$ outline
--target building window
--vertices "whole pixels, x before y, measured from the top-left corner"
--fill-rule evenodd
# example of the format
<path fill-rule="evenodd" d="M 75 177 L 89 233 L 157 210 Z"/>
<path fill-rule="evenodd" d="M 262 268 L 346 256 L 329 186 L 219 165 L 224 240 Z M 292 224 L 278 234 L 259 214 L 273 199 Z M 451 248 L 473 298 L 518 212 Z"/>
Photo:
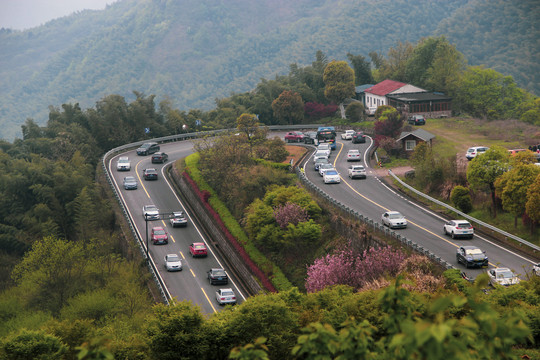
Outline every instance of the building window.
<path fill-rule="evenodd" d="M 405 149 L 406 151 L 410 151 L 414 150 L 414 149 L 416 145 L 416 140 L 406 140 L 405 143 Z"/>

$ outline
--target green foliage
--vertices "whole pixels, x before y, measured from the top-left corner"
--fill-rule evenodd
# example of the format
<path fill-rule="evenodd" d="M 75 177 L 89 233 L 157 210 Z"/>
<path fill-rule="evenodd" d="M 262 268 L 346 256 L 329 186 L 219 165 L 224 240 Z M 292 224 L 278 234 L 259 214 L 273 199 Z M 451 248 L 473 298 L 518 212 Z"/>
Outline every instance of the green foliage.
<path fill-rule="evenodd" d="M 346 117 L 352 122 L 359 122 L 364 121 L 366 117 L 365 113 L 365 109 L 362 103 L 354 101 L 349 104 L 346 108 Z"/>
<path fill-rule="evenodd" d="M 540 222 L 540 175 L 538 175 L 528 189 L 527 194 L 526 211 L 529 217 L 534 221 L 538 223 Z"/>
<path fill-rule="evenodd" d="M 49 360 L 47 359 L 54 360 L 61 358 L 68 348 L 55 336 L 48 334 L 43 331 L 24 330 L 19 333 L 9 337 L 2 342 L 1 348 L 2 358 L 10 360 L 32 360 L 36 359 Z"/>
<path fill-rule="evenodd" d="M 301 97 L 298 93 L 292 91 L 284 90 L 272 103 L 272 109 L 275 117 L 280 124 L 286 124 L 290 125 L 302 123 L 304 116 L 304 103 Z"/>
<path fill-rule="evenodd" d="M 351 98 L 355 95 L 354 72 L 345 61 L 338 61 L 332 60 L 326 67 L 324 71 L 323 78 L 325 85 L 325 89 L 324 93 L 327 98 L 334 103 L 338 104 L 347 98 Z"/>
<path fill-rule="evenodd" d="M 369 61 L 366 61 L 365 57 L 361 55 L 354 55 L 350 53 L 347 53 L 347 57 L 349 61 L 353 67 L 355 78 L 355 85 L 371 84 L 374 82 L 373 77 L 371 73 L 371 65 Z"/>
<path fill-rule="evenodd" d="M 456 208 L 460 210 L 465 213 L 471 212 L 472 208 L 472 202 L 469 190 L 468 188 L 458 185 L 453 188 L 449 198 Z"/>
<path fill-rule="evenodd" d="M 385 111 L 392 111 L 396 112 L 396 109 L 389 105 L 381 105 L 379 106 L 378 106 L 375 112 L 374 117 L 377 120 L 379 120 Z"/>

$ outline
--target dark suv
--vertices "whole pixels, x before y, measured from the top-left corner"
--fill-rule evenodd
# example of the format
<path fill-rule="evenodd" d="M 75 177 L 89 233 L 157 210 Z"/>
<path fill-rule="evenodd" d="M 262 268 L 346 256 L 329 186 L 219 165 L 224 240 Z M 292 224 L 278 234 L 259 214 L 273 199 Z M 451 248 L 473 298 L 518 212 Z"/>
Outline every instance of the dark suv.
<path fill-rule="evenodd" d="M 414 125 L 425 125 L 425 119 L 423 115 L 411 115 L 413 116 L 409 116 L 408 121 L 409 124 Z"/>
<path fill-rule="evenodd" d="M 157 143 L 153 142 L 148 142 L 150 143 L 145 143 L 138 148 L 137 150 L 137 154 L 140 155 L 147 155 L 155 153 L 160 150 L 160 146 Z"/>
<path fill-rule="evenodd" d="M 357 132 L 353 135 L 352 139 L 352 143 L 364 143 L 366 142 L 365 135 L 363 132 Z"/>

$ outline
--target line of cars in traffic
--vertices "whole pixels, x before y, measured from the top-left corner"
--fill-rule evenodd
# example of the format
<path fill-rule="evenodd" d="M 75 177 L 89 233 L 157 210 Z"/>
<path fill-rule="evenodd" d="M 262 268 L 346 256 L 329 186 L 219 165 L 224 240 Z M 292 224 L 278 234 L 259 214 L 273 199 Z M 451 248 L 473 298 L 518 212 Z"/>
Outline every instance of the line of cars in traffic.
<path fill-rule="evenodd" d="M 158 208 L 152 204 L 142 206 L 142 214 L 145 221 L 160 220 L 164 214 L 169 218 L 169 223 L 172 228 L 181 227 L 187 227 L 188 221 L 183 211 L 175 211 L 171 213 L 161 214 Z M 158 143 L 145 143 L 137 149 L 137 154 L 142 156 L 147 155 L 152 155 L 151 159 L 151 163 L 166 163 L 169 155 L 161 151 Z M 150 232 L 150 240 L 153 245 L 167 245 L 169 242 L 169 235 L 165 227 L 159 226 L 152 226 Z M 164 256 L 164 266 L 167 272 L 183 271 L 183 262 L 179 255 L 175 253 L 169 253 Z M 215 293 L 217 303 L 221 305 L 236 303 L 236 296 L 232 288 L 219 288 Z M 207 277 L 211 285 L 217 285 L 228 284 L 228 277 L 224 269 L 210 269 L 207 273 Z M 189 245 L 189 252 L 192 258 L 208 256 L 208 250 L 205 243 L 201 242 L 194 242 Z M 117 171 L 131 171 L 131 163 L 128 156 L 120 156 L 117 161 Z M 123 180 L 123 186 L 125 190 L 134 190 L 138 188 L 137 179 L 133 176 L 126 176 Z M 143 180 L 158 180 L 158 171 L 154 168 L 148 168 L 143 170 Z"/>

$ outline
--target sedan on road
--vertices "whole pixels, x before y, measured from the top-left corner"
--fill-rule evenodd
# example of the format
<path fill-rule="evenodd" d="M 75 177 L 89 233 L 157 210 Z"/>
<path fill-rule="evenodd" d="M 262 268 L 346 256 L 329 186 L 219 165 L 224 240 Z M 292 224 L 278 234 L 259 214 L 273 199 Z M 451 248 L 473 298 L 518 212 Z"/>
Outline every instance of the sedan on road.
<path fill-rule="evenodd" d="M 540 276 L 540 263 L 539 263 L 535 265 L 533 265 L 533 273 L 538 276 Z"/>
<path fill-rule="evenodd" d="M 445 235 L 449 235 L 453 238 L 460 238 L 458 237 L 468 238 L 472 239 L 474 235 L 474 229 L 468 221 L 464 220 L 452 220 L 445 223 L 443 231 Z"/>
<path fill-rule="evenodd" d="M 131 167 L 131 164 L 129 158 L 126 156 L 122 156 L 121 158 L 120 156 L 117 162 L 117 170 L 120 171 L 130 171 Z"/>
<path fill-rule="evenodd" d="M 168 161 L 168 156 L 166 153 L 162 152 L 158 152 L 154 154 L 153 154 L 151 158 L 151 162 L 154 163 L 164 163 Z"/>
<path fill-rule="evenodd" d="M 319 175 L 322 177 L 327 170 L 335 170 L 334 166 L 332 164 L 328 163 L 329 164 L 321 164 L 319 167 Z"/>
<path fill-rule="evenodd" d="M 358 132 L 354 134 L 352 138 L 352 143 L 365 143 L 366 141 L 366 140 L 365 136 L 363 132 Z"/>
<path fill-rule="evenodd" d="M 335 170 L 326 170 L 323 175 L 323 179 L 325 184 L 330 184 L 334 183 L 335 184 L 339 184 L 341 180 L 340 174 Z"/>
<path fill-rule="evenodd" d="M 216 299 L 219 305 L 234 304 L 236 304 L 236 297 L 234 292 L 231 288 L 228 288 L 224 289 L 218 289 L 216 292 Z"/>
<path fill-rule="evenodd" d="M 143 176 L 144 180 L 158 180 L 158 174 L 155 168 L 149 168 L 143 170 Z"/>
<path fill-rule="evenodd" d="M 321 164 L 328 164 L 329 162 L 328 158 L 324 157 L 323 157 L 315 160 L 314 165 L 314 170 L 317 171 L 318 171 Z"/>
<path fill-rule="evenodd" d="M 520 282 L 519 278 L 513 271 L 508 268 L 496 268 L 488 271 L 489 281 L 492 286 L 499 285 L 508 286 L 516 284 Z"/>
<path fill-rule="evenodd" d="M 367 177 L 365 167 L 362 165 L 350 165 L 348 169 L 348 174 L 349 178 L 353 179 L 356 178 L 361 178 L 365 179 Z"/>
<path fill-rule="evenodd" d="M 180 258 L 177 254 L 168 254 L 164 256 L 165 263 L 165 267 L 167 271 L 182 271 L 183 268 L 181 259 Z"/>
<path fill-rule="evenodd" d="M 284 137 L 285 141 L 286 142 L 288 143 L 293 142 L 302 142 L 304 138 L 304 134 L 302 132 L 298 131 L 295 131 L 287 133 Z"/>
<path fill-rule="evenodd" d="M 144 205 L 143 208 L 143 217 L 147 220 L 155 220 L 159 219 L 159 209 L 154 205 Z"/>
<path fill-rule="evenodd" d="M 388 211 L 384 213 L 383 213 L 381 217 L 382 224 L 389 227 L 390 229 L 395 228 L 406 228 L 407 226 L 407 221 L 403 215 L 399 212 L 395 211 Z"/>
<path fill-rule="evenodd" d="M 189 248 L 190 254 L 191 252 L 192 257 L 205 257 L 208 255 L 207 252 L 207 248 L 205 244 L 201 242 L 198 242 L 190 244 Z"/>
<path fill-rule="evenodd" d="M 208 271 L 207 274 L 208 279 L 211 285 L 228 284 L 228 277 L 224 269 L 217 268 L 213 268 Z"/>
<path fill-rule="evenodd" d="M 475 246 L 462 246 L 456 250 L 456 258 L 458 263 L 463 263 L 467 268 L 472 267 L 484 267 L 489 265 L 489 261 L 484 251 L 479 248 Z"/>
<path fill-rule="evenodd" d="M 351 140 L 354 134 L 355 134 L 355 130 L 346 130 L 345 132 L 341 134 L 341 139 L 344 140 Z"/>
<path fill-rule="evenodd" d="M 361 155 L 358 149 L 352 149 L 348 151 L 347 156 L 347 161 L 361 161 Z"/>
<path fill-rule="evenodd" d="M 170 220 L 170 223 L 173 228 L 176 227 L 187 227 L 187 220 L 183 212 L 181 211 L 176 211 L 174 213 L 173 211 L 173 216 Z"/>
<path fill-rule="evenodd" d="M 152 227 L 151 232 L 151 241 L 152 241 L 154 245 L 163 244 L 168 244 L 168 235 L 166 231 L 163 227 Z"/>
<path fill-rule="evenodd" d="M 136 178 L 132 176 L 128 176 L 123 178 L 123 186 L 125 190 L 133 190 L 138 188 L 138 184 Z"/>

